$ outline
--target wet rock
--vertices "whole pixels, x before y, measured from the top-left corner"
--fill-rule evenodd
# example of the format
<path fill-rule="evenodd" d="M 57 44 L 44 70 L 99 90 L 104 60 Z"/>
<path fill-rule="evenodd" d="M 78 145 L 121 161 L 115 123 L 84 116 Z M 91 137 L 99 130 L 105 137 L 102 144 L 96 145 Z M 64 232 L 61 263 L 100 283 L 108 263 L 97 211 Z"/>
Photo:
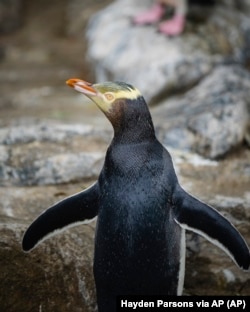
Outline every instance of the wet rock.
<path fill-rule="evenodd" d="M 89 25 L 87 34 L 89 42 L 88 55 L 95 68 L 96 80 L 100 81 L 109 80 L 120 80 L 127 81 L 138 87 L 148 100 L 157 102 L 155 97 L 159 98 L 178 91 L 182 91 L 193 86 L 202 78 L 210 73 L 215 66 L 228 62 L 244 63 L 249 46 L 248 36 L 250 29 L 250 21 L 248 17 L 233 7 L 230 3 L 217 3 L 205 22 L 199 23 L 188 21 L 185 31 L 181 36 L 174 38 L 168 38 L 156 32 L 156 27 L 136 27 L 132 25 L 131 19 L 137 12 L 150 5 L 148 1 L 118 0 L 94 16 Z"/>
<path fill-rule="evenodd" d="M 11 32 L 15 30 L 20 26 L 21 18 L 21 9 L 22 1 L 20 0 L 10 0 L 6 1 L 4 0 L 0 0 L 0 33 L 7 33 Z"/>
<path fill-rule="evenodd" d="M 229 151 L 242 144 L 249 134 L 248 131 L 250 100 L 250 92 L 249 90 L 250 76 L 249 72 L 237 66 L 221 66 L 216 68 L 196 86 L 186 93 L 184 97 L 171 98 L 152 110 L 154 116 L 160 129 L 165 128 L 162 138 L 166 145 L 188 150 L 192 150 L 210 158 L 216 158 L 224 155 Z"/>

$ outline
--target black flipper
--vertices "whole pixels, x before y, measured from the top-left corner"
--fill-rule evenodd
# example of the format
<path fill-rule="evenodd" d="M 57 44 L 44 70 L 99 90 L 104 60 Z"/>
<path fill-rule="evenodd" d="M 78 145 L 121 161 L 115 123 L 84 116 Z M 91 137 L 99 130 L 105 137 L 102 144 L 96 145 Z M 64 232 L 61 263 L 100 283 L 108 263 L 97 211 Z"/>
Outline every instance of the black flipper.
<path fill-rule="evenodd" d="M 203 236 L 226 252 L 234 261 L 239 267 L 245 270 L 249 270 L 250 266 L 250 251 L 244 239 L 234 226 L 218 212 L 213 208 L 200 201 L 184 191 L 179 185 L 173 195 L 175 221 L 182 227 L 186 229 L 191 230 Z"/>
<path fill-rule="evenodd" d="M 59 231 L 61 231 L 70 226 L 72 226 L 78 223 L 88 223 L 92 221 L 98 214 L 99 202 L 99 190 L 98 183 L 96 183 L 87 189 L 72 196 L 68 197 L 49 208 L 42 213 L 29 227 L 25 233 L 23 239 L 22 246 L 24 251 L 29 251 L 42 241 L 48 238 L 52 235 Z"/>

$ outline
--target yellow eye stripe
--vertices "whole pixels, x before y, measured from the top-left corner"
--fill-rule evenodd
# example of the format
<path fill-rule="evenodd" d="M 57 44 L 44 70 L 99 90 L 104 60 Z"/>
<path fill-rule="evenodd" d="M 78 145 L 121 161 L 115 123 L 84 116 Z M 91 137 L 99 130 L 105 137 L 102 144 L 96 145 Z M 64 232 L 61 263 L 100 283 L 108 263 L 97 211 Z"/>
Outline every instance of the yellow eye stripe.
<path fill-rule="evenodd" d="M 115 93 L 115 95 L 116 99 L 120 99 L 124 98 L 133 100 L 139 98 L 137 97 L 141 96 L 141 94 L 138 89 L 132 89 L 134 90 L 126 91 L 121 90 Z"/>
<path fill-rule="evenodd" d="M 123 82 L 116 83 L 110 82 L 106 82 L 102 84 L 94 84 L 93 87 L 101 93 L 104 94 L 105 97 L 108 101 L 111 101 L 111 97 L 109 95 L 108 98 L 105 94 L 113 94 L 115 100 L 116 99 L 122 99 L 124 98 L 134 100 L 132 99 L 137 99 L 141 94 L 139 90 L 128 84 L 122 83 Z"/>

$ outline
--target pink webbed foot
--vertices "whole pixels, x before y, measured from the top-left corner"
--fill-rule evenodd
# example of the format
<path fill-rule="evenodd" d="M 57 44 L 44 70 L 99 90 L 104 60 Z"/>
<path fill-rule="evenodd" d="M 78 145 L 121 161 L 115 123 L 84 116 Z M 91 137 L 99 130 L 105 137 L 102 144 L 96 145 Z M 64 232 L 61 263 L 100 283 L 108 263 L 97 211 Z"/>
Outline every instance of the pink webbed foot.
<path fill-rule="evenodd" d="M 171 36 L 176 36 L 182 33 L 184 29 L 185 25 L 185 21 L 186 19 L 184 15 L 175 15 L 172 19 L 161 23 L 159 26 L 159 31 L 164 34 Z"/>
<path fill-rule="evenodd" d="M 165 7 L 161 3 L 157 3 L 150 8 L 150 9 L 139 14 L 133 18 L 133 23 L 137 25 L 140 25 L 153 24 L 157 22 L 161 19 L 165 12 Z"/>

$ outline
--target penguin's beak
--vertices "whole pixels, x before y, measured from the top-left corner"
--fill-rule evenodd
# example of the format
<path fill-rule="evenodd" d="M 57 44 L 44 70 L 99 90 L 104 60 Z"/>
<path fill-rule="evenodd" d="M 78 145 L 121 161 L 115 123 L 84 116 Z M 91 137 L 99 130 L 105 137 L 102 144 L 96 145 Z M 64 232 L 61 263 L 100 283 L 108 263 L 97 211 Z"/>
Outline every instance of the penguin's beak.
<path fill-rule="evenodd" d="M 73 88 L 77 91 L 82 93 L 87 96 L 93 96 L 97 95 L 98 91 L 94 88 L 92 84 L 83 80 L 77 78 L 73 78 L 68 80 L 67 79 L 66 84 L 69 86 Z"/>

